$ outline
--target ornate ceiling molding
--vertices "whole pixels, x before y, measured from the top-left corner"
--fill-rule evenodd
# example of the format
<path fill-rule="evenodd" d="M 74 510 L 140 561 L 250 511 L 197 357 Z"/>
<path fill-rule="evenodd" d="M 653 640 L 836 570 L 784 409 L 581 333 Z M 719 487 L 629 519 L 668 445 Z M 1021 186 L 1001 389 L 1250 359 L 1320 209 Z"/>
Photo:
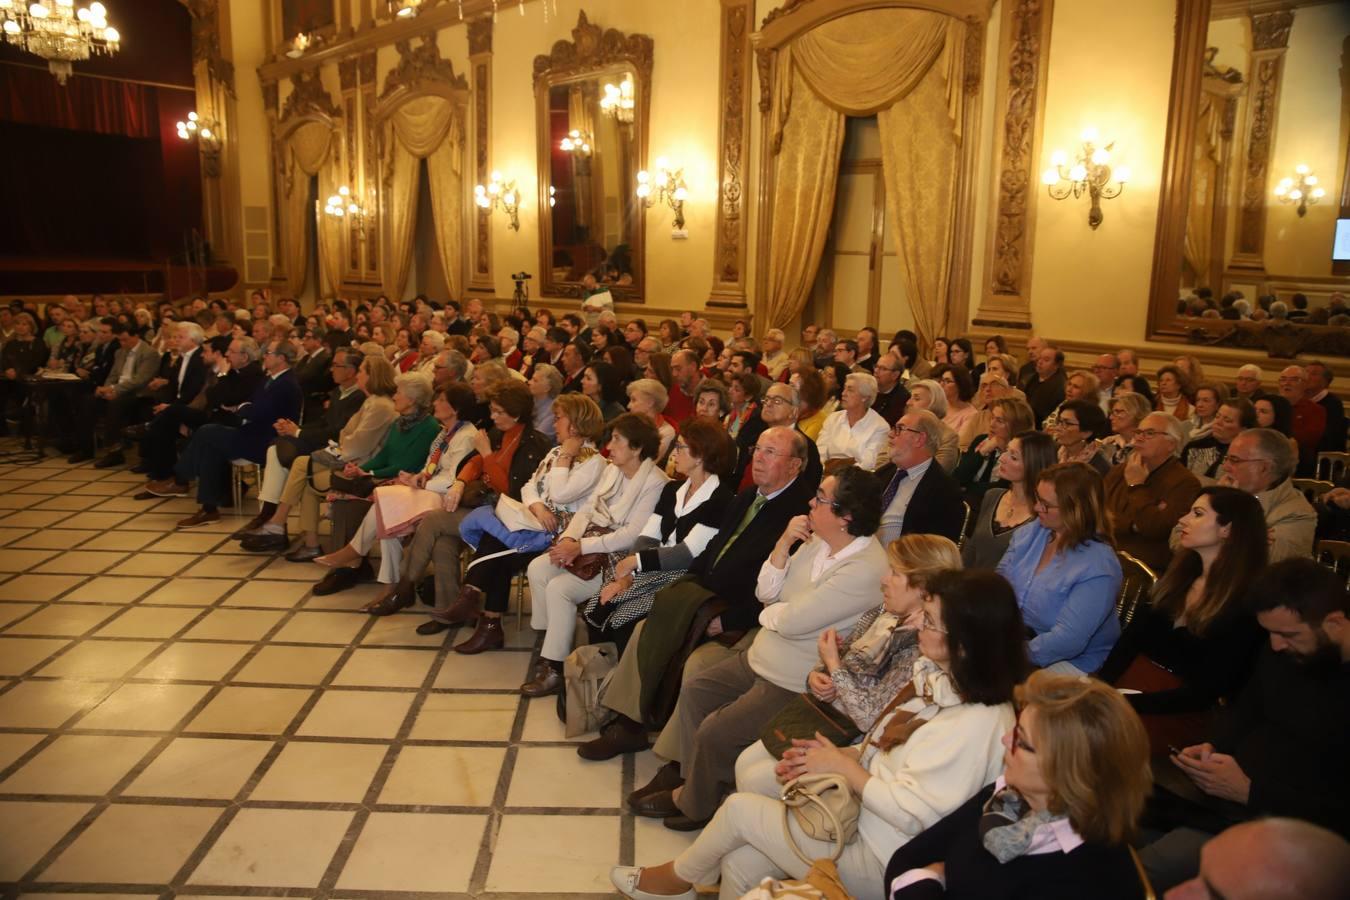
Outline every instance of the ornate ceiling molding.
<path fill-rule="evenodd" d="M 476 55 L 493 52 L 493 21 L 490 17 L 467 22 L 467 33 L 470 55 Z"/>
<path fill-rule="evenodd" d="M 572 30 L 573 41 L 557 41 L 549 54 L 536 56 L 533 65 L 533 79 L 536 89 L 543 77 L 562 78 L 600 70 L 618 63 L 630 63 L 635 67 L 644 91 L 649 91 L 653 62 L 653 42 L 650 36 L 639 34 L 626 35 L 615 29 L 603 29 L 599 26 L 591 24 L 584 11 L 579 12 L 578 25 Z"/>
<path fill-rule="evenodd" d="M 1287 48 L 1290 31 L 1294 20 L 1293 10 L 1283 10 L 1275 12 L 1252 15 L 1251 20 L 1253 47 L 1254 51 L 1283 49 Z"/>
<path fill-rule="evenodd" d="M 400 56 L 399 64 L 386 76 L 385 85 L 379 96 L 380 102 L 384 101 L 401 88 L 411 91 L 428 82 L 441 82 L 457 89 L 468 91 L 468 83 L 465 75 L 456 75 L 452 63 L 440 56 L 435 33 L 421 35 L 421 45 L 414 47 L 410 39 L 396 41 L 395 46 Z"/>
<path fill-rule="evenodd" d="M 224 86 L 231 97 L 235 97 L 234 78 L 234 67 L 232 62 L 223 58 L 220 47 L 219 30 L 219 0 L 184 0 L 191 18 L 193 57 L 194 62 L 206 62 L 211 79 Z"/>

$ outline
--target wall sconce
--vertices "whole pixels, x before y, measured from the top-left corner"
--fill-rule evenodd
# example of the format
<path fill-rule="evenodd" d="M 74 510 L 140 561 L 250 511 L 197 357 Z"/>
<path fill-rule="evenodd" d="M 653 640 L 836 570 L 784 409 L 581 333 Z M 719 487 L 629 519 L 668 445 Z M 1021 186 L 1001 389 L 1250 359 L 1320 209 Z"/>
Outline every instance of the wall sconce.
<path fill-rule="evenodd" d="M 408 19 L 416 17 L 422 4 L 423 0 L 390 0 L 390 8 L 394 10 L 394 17 Z"/>
<path fill-rule="evenodd" d="M 654 173 L 649 173 L 645 170 L 639 171 L 636 176 L 637 184 L 636 193 L 645 207 L 649 208 L 659 202 L 665 202 L 675 212 L 674 231 L 682 231 L 684 227 L 683 207 L 688 195 L 681 168 L 672 169 L 665 157 L 656 159 L 656 169 Z"/>
<path fill-rule="evenodd" d="M 218 122 L 210 117 L 200 117 L 194 110 L 188 114 L 188 120 L 176 122 L 177 135 L 181 140 L 188 141 L 197 140 L 205 174 L 209 177 L 218 177 L 220 173 L 220 159 L 221 141 Z"/>
<path fill-rule="evenodd" d="M 508 227 L 519 232 L 520 227 L 518 215 L 519 207 L 519 196 L 515 179 L 504 181 L 499 171 L 493 171 L 489 185 L 478 184 L 475 188 L 475 202 L 488 216 L 499 207 L 509 218 Z"/>
<path fill-rule="evenodd" d="M 600 101 L 601 110 L 606 114 L 625 124 L 631 124 L 634 119 L 635 102 L 634 98 L 635 88 L 631 74 L 625 78 L 617 85 L 607 83 L 603 86 L 604 96 Z"/>
<path fill-rule="evenodd" d="M 1274 190 L 1274 194 L 1282 203 L 1289 204 L 1297 203 L 1297 216 L 1305 217 L 1308 205 L 1317 204 L 1325 195 L 1325 190 L 1318 185 L 1318 179 L 1306 164 L 1298 164 L 1295 169 L 1295 177 L 1287 177 L 1281 180 Z"/>
<path fill-rule="evenodd" d="M 328 197 L 323 212 L 334 222 L 344 219 L 348 220 L 360 239 L 364 241 L 366 237 L 366 211 L 355 200 L 349 188 L 345 185 L 339 187 L 337 193 Z"/>
<path fill-rule="evenodd" d="M 291 42 L 290 47 L 285 54 L 288 58 L 297 59 L 303 56 L 312 43 L 312 39 L 310 35 L 302 32 L 297 34 Z"/>
<path fill-rule="evenodd" d="M 548 201 L 550 208 L 556 207 L 556 188 L 553 186 L 549 186 L 549 197 Z"/>
<path fill-rule="evenodd" d="M 573 129 L 560 142 L 560 150 L 582 156 L 589 156 L 592 150 L 590 141 L 592 136 L 588 133 Z"/>
<path fill-rule="evenodd" d="M 1130 170 L 1124 166 L 1118 166 L 1114 173 L 1116 184 L 1111 187 L 1113 172 L 1109 162 L 1114 142 L 1101 147 L 1094 146 L 1098 138 L 1097 129 L 1089 127 L 1082 132 L 1083 146 L 1073 165 L 1065 169 L 1069 159 L 1063 150 L 1055 150 L 1051 157 L 1051 168 L 1044 170 L 1041 181 L 1048 187 L 1049 195 L 1058 201 L 1071 196 L 1078 199 L 1085 192 L 1090 196 L 1091 204 L 1088 221 L 1091 228 L 1096 229 L 1104 219 L 1099 200 L 1119 197 L 1130 177 Z"/>

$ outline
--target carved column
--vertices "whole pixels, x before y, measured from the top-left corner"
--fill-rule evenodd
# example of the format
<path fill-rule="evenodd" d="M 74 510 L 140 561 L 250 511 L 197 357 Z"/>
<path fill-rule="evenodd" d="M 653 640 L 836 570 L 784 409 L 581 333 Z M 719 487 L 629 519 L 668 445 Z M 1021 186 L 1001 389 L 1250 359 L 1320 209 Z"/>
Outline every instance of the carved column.
<path fill-rule="evenodd" d="M 750 123 L 751 35 L 754 9 L 752 0 L 722 0 L 720 36 L 721 46 L 719 108 L 719 189 L 716 215 L 713 282 L 708 302 L 708 307 L 726 307 L 742 310 L 746 307 L 746 274 L 748 223 L 745 207 L 745 158 L 750 144 Z"/>
<path fill-rule="evenodd" d="M 279 84 L 275 81 L 262 80 L 261 85 L 269 137 L 269 225 L 271 236 L 271 282 L 285 282 L 284 255 L 282 243 L 281 212 L 284 196 L 282 190 L 284 182 L 282 149 L 276 137 L 279 118 Z"/>
<path fill-rule="evenodd" d="M 1236 248 L 1230 267 L 1247 276 L 1264 274 L 1264 248 L 1270 155 L 1274 146 L 1280 87 L 1289 34 L 1294 16 L 1292 9 L 1252 15 L 1250 20 L 1252 39 L 1246 149 L 1242 174 Z"/>
<path fill-rule="evenodd" d="M 338 184 L 347 186 L 354 192 L 357 204 L 368 210 L 370 204 L 361 188 L 357 173 L 359 157 L 357 147 L 360 137 L 360 124 L 357 111 L 359 103 L 358 58 L 353 56 L 340 60 L 338 65 L 341 95 L 340 103 L 343 111 L 342 159 L 335 169 L 340 172 Z M 343 260 L 342 270 L 344 282 L 359 276 L 361 269 L 361 236 L 359 230 L 350 227 L 350 220 L 345 217 L 334 224 L 342 232 Z M 340 286 L 334 285 L 334 292 L 340 292 Z M 321 202 L 326 198 L 320 197 Z"/>
<path fill-rule="evenodd" d="M 488 184 L 491 170 L 490 141 L 491 137 L 490 122 L 492 95 L 492 50 L 493 20 L 489 17 L 467 23 L 467 30 L 472 78 L 472 99 L 473 121 L 472 126 L 473 168 L 475 184 Z M 492 273 L 490 216 L 476 205 L 472 205 L 473 226 L 469 249 L 469 270 L 468 291 L 496 295 Z M 499 226 L 503 217 L 498 215 Z"/>
<path fill-rule="evenodd" d="M 984 271 L 984 286 L 973 325 L 1002 329 L 1030 327 L 1030 288 L 1036 194 L 1040 184 L 1035 168 L 1040 149 L 1054 0 L 1012 0 L 1003 4 L 996 100 L 994 154 L 998 176 Z"/>
<path fill-rule="evenodd" d="M 363 244 L 361 272 L 360 279 L 363 283 L 377 285 L 382 284 L 382 273 L 380 264 L 381 182 L 379 175 L 379 159 L 376 149 L 376 128 L 372 125 L 374 111 L 377 101 L 377 56 L 375 50 L 360 56 L 358 63 L 358 81 L 361 98 L 360 108 L 361 112 L 359 132 L 360 185 L 367 211 L 366 225 L 367 237 Z"/>

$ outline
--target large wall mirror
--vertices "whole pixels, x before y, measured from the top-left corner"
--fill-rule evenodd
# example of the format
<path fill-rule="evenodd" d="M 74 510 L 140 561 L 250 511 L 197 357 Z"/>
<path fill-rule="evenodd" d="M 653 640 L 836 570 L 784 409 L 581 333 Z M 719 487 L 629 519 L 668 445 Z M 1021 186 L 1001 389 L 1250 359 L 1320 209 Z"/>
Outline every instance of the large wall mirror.
<path fill-rule="evenodd" d="M 644 234 L 645 208 L 635 193 L 637 172 L 644 168 L 651 78 L 652 41 L 644 35 L 626 35 L 590 24 L 582 12 L 571 42 L 558 41 L 550 55 L 536 57 L 534 68 L 537 112 L 541 287 L 543 295 L 581 297 L 585 292 L 587 274 L 609 288 L 617 299 L 632 302 L 643 298 L 645 281 Z"/>
<path fill-rule="evenodd" d="M 1276 5 L 1255 0 L 1179 0 L 1173 92 L 1151 301 L 1150 337 L 1261 350 L 1280 356 L 1308 353 L 1350 355 L 1350 309 L 1340 303 L 1339 293 L 1350 303 L 1350 31 L 1350 5 L 1314 0 Z M 1225 295 L 1242 292 L 1236 311 L 1223 308 Z M 1205 312 L 1207 294 L 1220 303 L 1220 310 Z M 1274 314 L 1261 308 L 1267 297 L 1275 297 Z"/>

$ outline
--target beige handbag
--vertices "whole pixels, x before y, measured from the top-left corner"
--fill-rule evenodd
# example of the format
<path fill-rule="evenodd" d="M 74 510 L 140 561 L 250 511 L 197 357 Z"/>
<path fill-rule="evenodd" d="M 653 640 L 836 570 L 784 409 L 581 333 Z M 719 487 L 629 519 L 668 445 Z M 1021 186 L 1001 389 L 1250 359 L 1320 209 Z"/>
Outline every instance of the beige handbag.
<path fill-rule="evenodd" d="M 607 643 L 584 645 L 573 650 L 564 661 L 564 690 L 565 706 L 563 713 L 566 737 L 570 738 L 599 729 L 610 712 L 600 704 L 600 698 L 613 676 L 619 656 L 616 643 Z"/>
<path fill-rule="evenodd" d="M 789 826 L 789 815 L 795 817 L 798 825 L 808 837 L 824 842 L 832 842 L 836 845 L 829 860 L 837 860 L 842 853 L 844 847 L 854 839 L 857 833 L 860 804 L 844 776 L 836 774 L 806 774 L 792 780 L 783 787 L 781 797 L 784 807 L 783 819 L 787 841 L 797 856 L 811 866 L 815 862 L 798 847 Z"/>

